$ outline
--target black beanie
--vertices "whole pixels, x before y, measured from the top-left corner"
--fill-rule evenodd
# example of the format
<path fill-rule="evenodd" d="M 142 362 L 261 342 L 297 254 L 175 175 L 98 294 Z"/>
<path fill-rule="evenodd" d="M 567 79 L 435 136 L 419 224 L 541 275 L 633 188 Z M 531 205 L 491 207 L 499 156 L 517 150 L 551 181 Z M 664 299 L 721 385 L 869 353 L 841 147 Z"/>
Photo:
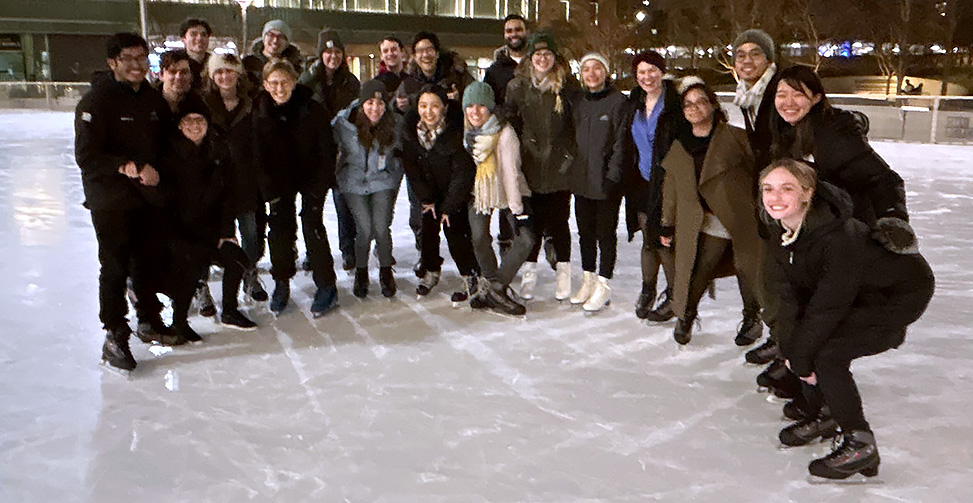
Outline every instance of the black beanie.
<path fill-rule="evenodd" d="M 209 110 L 205 103 L 195 93 L 189 93 L 178 106 L 174 116 L 174 120 L 176 125 L 186 116 L 190 114 L 199 114 L 206 118 L 207 122 L 211 122 L 211 115 Z"/>
<path fill-rule="evenodd" d="M 373 78 L 361 86 L 359 97 L 359 102 L 363 103 L 368 100 L 374 98 L 377 94 L 381 97 L 383 101 L 387 101 L 385 86 L 383 82 Z"/>
<path fill-rule="evenodd" d="M 647 50 L 636 55 L 632 62 L 632 66 L 633 72 L 636 72 L 639 64 L 644 62 L 657 67 L 664 74 L 666 70 L 666 65 L 665 58 L 655 51 Z"/>
<path fill-rule="evenodd" d="M 335 48 L 340 48 L 343 54 L 345 52 L 345 48 L 337 32 L 330 28 L 324 28 L 318 35 L 317 55 L 320 57 L 326 49 Z"/>

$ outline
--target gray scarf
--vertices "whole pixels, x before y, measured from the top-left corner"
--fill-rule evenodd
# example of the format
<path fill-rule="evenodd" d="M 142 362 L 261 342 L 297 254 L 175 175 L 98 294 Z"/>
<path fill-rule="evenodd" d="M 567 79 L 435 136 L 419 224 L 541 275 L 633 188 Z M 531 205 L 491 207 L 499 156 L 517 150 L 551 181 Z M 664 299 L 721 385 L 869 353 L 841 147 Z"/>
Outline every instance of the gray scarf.
<path fill-rule="evenodd" d="M 751 124 L 755 122 L 758 107 L 769 84 L 777 70 L 777 63 L 772 63 L 755 84 L 748 88 L 744 80 L 740 80 L 737 86 L 733 104 L 741 108 L 744 113 L 748 115 L 748 118 Z"/>

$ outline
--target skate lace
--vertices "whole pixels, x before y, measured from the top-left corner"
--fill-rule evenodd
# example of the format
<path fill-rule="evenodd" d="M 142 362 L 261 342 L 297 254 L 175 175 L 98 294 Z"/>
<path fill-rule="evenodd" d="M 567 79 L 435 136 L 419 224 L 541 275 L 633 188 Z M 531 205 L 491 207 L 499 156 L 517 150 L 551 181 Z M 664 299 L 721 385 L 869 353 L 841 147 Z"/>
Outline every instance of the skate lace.
<path fill-rule="evenodd" d="M 656 309 L 667 300 L 668 300 L 668 292 L 664 289 L 656 298 L 655 304 L 652 308 Z"/>

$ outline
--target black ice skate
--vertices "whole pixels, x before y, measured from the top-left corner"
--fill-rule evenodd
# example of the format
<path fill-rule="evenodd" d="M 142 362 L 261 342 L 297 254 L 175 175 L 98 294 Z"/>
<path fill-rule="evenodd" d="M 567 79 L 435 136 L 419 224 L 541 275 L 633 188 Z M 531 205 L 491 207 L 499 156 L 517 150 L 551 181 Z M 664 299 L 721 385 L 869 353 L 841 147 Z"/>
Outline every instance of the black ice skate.
<path fill-rule="evenodd" d="M 813 460 L 808 467 L 810 474 L 819 477 L 842 480 L 858 473 L 870 478 L 878 475 L 880 458 L 874 436 L 871 432 L 858 430 L 844 434 L 842 443 L 831 453 L 825 457 Z"/>
<path fill-rule="evenodd" d="M 126 327 L 117 329 L 108 330 L 105 341 L 103 345 L 102 364 L 106 367 L 123 375 L 127 376 L 136 368 L 137 364 L 130 350 L 128 339 L 130 335 L 130 330 Z"/>
<path fill-rule="evenodd" d="M 254 330 L 257 328 L 257 324 L 245 316 L 237 309 L 228 309 L 224 308 L 223 312 L 221 313 L 220 320 L 222 324 L 234 328 L 241 330 Z"/>
<path fill-rule="evenodd" d="M 782 444 L 790 447 L 806 445 L 818 439 L 825 439 L 834 437 L 838 431 L 838 426 L 834 419 L 829 416 L 819 414 L 815 417 L 796 422 L 782 429 L 779 434 L 779 439 Z"/>
<path fill-rule="evenodd" d="M 397 290 L 397 286 L 395 281 L 392 266 L 380 267 L 379 276 L 381 291 L 382 295 L 387 298 L 395 297 Z"/>
<path fill-rule="evenodd" d="M 762 336 L 763 326 L 759 317 L 754 315 L 745 315 L 738 328 L 737 334 L 734 341 L 737 346 L 747 346 L 751 345 L 758 340 Z"/>
<path fill-rule="evenodd" d="M 762 365 L 768 364 L 769 363 L 780 356 L 776 342 L 770 339 L 768 339 L 765 343 L 749 351 L 745 355 L 745 359 L 747 363 Z"/>

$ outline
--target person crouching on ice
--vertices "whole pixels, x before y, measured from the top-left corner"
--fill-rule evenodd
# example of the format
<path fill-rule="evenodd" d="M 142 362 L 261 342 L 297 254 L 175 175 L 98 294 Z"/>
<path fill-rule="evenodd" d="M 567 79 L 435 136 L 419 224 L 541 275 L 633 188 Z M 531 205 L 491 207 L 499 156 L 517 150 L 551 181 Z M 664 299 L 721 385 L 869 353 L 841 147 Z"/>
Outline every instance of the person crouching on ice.
<path fill-rule="evenodd" d="M 171 270 L 168 276 L 169 293 L 173 301 L 173 318 L 172 329 L 178 344 L 203 340 L 187 323 L 188 310 L 196 287 L 211 263 L 215 262 L 225 269 L 222 281 L 222 311 L 220 319 L 223 324 L 241 329 L 253 329 L 257 325 L 238 310 L 237 296 L 244 273 L 254 266 L 238 244 L 233 223 L 235 205 L 232 192 L 232 170 L 228 151 L 215 135 L 209 134 L 210 111 L 204 106 L 187 105 L 181 108 L 176 118 L 178 129 L 172 133 L 168 146 L 162 155 L 162 168 L 165 174 L 165 190 L 168 195 L 167 213 L 172 229 L 170 241 Z"/>
<path fill-rule="evenodd" d="M 898 248 L 852 216 L 854 207 L 849 193 L 818 179 L 815 169 L 801 161 L 787 159 L 774 162 L 760 174 L 759 183 L 765 215 L 771 217 L 768 282 L 779 296 L 779 310 L 771 326 L 786 364 L 802 381 L 805 403 L 802 410 L 804 418 L 780 431 L 779 440 L 787 446 L 804 445 L 818 438 L 836 435 L 839 428 L 844 440 L 832 453 L 809 464 L 811 475 L 842 480 L 858 472 L 869 477 L 877 475 L 880 460 L 873 432 L 864 417 L 861 398 L 850 369 L 853 360 L 899 347 L 904 340 L 907 326 L 917 320 L 926 309 L 934 290 L 933 272 L 915 245 L 909 249 Z M 830 414 L 823 413 L 823 406 L 830 408 Z"/>

